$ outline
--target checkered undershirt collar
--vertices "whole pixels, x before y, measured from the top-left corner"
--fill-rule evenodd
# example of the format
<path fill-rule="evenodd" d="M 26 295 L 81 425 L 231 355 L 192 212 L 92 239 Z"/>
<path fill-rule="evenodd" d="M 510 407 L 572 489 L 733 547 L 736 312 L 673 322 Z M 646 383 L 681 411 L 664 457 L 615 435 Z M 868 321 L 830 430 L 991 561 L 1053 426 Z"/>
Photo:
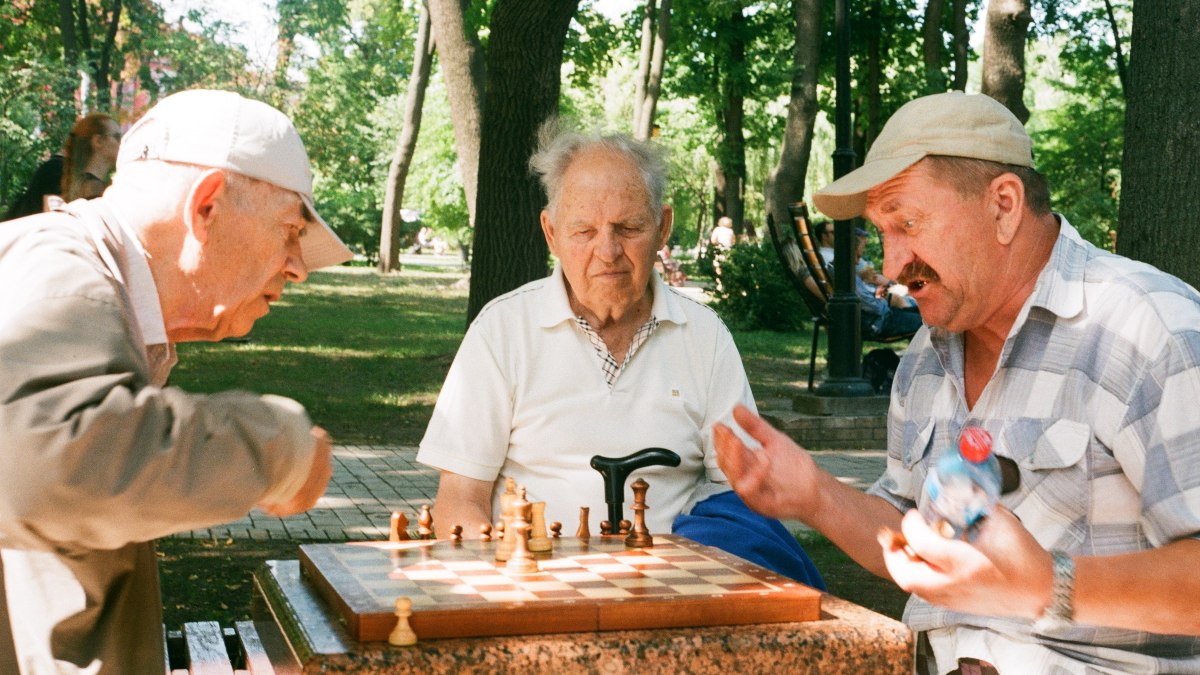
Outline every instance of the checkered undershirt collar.
<path fill-rule="evenodd" d="M 601 363 L 607 385 L 611 389 L 624 368 L 631 360 L 638 349 L 645 342 L 658 326 L 660 322 L 653 314 L 637 331 L 632 339 L 623 362 L 619 366 L 603 340 L 583 316 L 576 316 L 575 320 L 577 324 L 589 338 Z"/>

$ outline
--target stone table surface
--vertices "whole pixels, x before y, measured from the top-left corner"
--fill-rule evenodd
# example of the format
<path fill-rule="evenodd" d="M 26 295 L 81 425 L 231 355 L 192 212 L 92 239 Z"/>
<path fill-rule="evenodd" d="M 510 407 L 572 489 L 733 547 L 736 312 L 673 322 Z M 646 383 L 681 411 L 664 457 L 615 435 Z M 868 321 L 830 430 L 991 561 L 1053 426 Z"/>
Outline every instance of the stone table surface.
<path fill-rule="evenodd" d="M 816 673 L 832 675 L 842 673 L 912 673 L 912 632 L 902 623 L 828 594 L 822 596 L 822 619 L 809 622 L 695 628 L 616 631 L 460 639 L 425 640 L 412 647 L 394 647 L 383 642 L 359 643 L 349 637 L 332 611 L 302 577 L 298 561 L 270 561 L 255 574 L 255 622 L 279 673 L 510 673 L 732 673 Z"/>

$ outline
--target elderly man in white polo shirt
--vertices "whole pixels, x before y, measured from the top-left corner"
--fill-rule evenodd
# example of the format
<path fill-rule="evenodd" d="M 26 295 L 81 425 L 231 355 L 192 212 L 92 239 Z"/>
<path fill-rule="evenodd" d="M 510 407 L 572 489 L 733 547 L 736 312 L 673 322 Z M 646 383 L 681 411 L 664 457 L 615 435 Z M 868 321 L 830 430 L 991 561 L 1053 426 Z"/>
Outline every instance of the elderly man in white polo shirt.
<path fill-rule="evenodd" d="M 713 423 L 727 416 L 735 405 L 755 406 L 733 337 L 712 310 L 667 286 L 652 269 L 656 254 L 670 238 L 673 211 L 664 201 L 666 165 L 656 147 L 621 136 L 587 136 L 548 128 L 530 166 L 541 176 L 550 202 L 540 215 L 544 235 L 559 264 L 551 275 L 495 299 L 481 311 L 469 329 L 444 384 L 417 459 L 442 471 L 433 517 L 440 526 L 462 525 L 468 536 L 498 516 L 498 497 L 507 476 L 526 487 L 530 501 L 546 501 L 546 521 L 561 521 L 572 531 L 582 505 L 602 514 L 605 504 L 602 478 L 588 463 L 593 455 L 621 457 L 650 446 L 671 449 L 682 458 L 679 467 L 648 466 L 637 473 L 651 485 L 647 521 L 651 532 L 675 531 L 725 548 L 754 559 L 755 548 L 772 549 L 757 560 L 817 586 L 822 582 L 805 555 L 780 524 L 751 513 L 730 489 L 716 463 L 711 433 Z M 633 501 L 627 485 L 625 503 Z"/>

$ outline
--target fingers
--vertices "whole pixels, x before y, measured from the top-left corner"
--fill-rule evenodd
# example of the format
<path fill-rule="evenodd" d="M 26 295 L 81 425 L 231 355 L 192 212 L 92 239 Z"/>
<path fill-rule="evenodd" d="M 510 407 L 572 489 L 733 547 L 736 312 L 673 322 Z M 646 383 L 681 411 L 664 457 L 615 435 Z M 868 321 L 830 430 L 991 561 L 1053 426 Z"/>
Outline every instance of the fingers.
<path fill-rule="evenodd" d="M 722 470 L 732 479 L 735 475 L 739 476 L 744 472 L 746 457 L 749 450 L 729 427 L 720 423 L 715 423 L 713 427 L 713 437 L 718 463 Z"/>
<path fill-rule="evenodd" d="M 332 440 L 326 431 L 319 427 L 313 427 L 312 434 L 315 440 L 314 450 L 306 479 L 297 492 L 288 501 L 277 504 L 260 505 L 260 509 L 272 516 L 283 517 L 298 514 L 313 507 L 324 493 L 332 474 Z"/>
<path fill-rule="evenodd" d="M 892 579 L 904 590 L 916 593 L 931 601 L 936 601 L 935 591 L 944 586 L 948 578 L 938 560 L 945 561 L 943 548 L 948 542 L 930 528 L 916 510 L 909 510 L 901 520 L 901 531 L 897 532 L 884 527 L 876 537 L 880 543 L 885 565 Z"/>
<path fill-rule="evenodd" d="M 765 447 L 773 446 L 781 442 L 793 443 L 789 437 L 775 428 L 763 418 L 742 405 L 737 405 L 733 411 L 733 416 L 738 425 L 749 435 Z"/>

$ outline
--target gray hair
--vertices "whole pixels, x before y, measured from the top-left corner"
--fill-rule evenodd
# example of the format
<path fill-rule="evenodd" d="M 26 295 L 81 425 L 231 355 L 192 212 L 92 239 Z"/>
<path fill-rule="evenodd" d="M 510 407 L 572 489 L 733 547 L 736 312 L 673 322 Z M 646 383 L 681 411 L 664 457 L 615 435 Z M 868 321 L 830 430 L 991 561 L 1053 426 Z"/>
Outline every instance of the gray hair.
<path fill-rule="evenodd" d="M 949 183 L 961 197 L 968 198 L 980 196 L 992 180 L 1004 173 L 1013 173 L 1020 179 L 1024 187 L 1027 208 L 1036 215 L 1046 215 L 1051 213 L 1050 192 L 1047 178 L 1031 167 L 1005 164 L 987 160 L 953 156 L 931 155 L 926 158 L 926 162 L 937 177 Z"/>
<path fill-rule="evenodd" d="M 582 152 L 590 150 L 604 150 L 624 157 L 633 163 L 642 179 L 648 195 L 651 212 L 656 218 L 661 216 L 666 188 L 668 168 L 664 150 L 659 146 L 649 142 L 636 140 L 626 134 L 606 134 L 599 132 L 582 133 L 566 127 L 558 118 L 552 117 L 542 124 L 538 133 L 538 149 L 529 160 L 530 170 L 540 178 L 548 199 L 547 207 L 552 218 L 555 214 L 562 186 L 563 178 L 572 161 Z"/>

